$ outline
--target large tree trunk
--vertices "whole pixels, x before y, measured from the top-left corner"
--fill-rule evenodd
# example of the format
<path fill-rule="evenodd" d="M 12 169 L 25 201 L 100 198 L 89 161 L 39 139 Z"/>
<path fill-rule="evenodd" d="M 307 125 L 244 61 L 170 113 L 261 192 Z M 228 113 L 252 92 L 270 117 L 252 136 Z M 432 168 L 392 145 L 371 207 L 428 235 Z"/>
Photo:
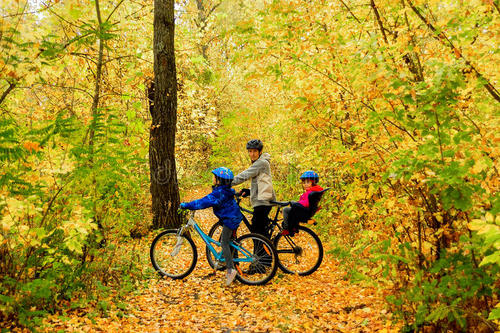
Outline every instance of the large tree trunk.
<path fill-rule="evenodd" d="M 174 0 L 154 0 L 154 43 L 153 47 L 154 55 L 154 96 L 151 108 L 152 124 L 150 131 L 150 141 L 149 156 L 151 184 L 150 189 L 152 196 L 153 228 L 166 228 L 177 227 L 182 223 L 177 211 L 179 204 L 179 197 L 175 158 L 175 143 L 177 99 L 176 71 L 174 49 Z"/>

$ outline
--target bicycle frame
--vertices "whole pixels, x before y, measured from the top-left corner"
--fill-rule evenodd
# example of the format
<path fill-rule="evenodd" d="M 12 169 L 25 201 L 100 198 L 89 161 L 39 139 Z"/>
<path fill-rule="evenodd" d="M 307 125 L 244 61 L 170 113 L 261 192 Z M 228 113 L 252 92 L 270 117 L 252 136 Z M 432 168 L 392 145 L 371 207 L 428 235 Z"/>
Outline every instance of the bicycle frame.
<path fill-rule="evenodd" d="M 278 222 L 282 220 L 283 219 L 278 219 L 278 217 L 282 207 L 278 205 L 277 204 L 277 208 L 274 219 L 269 219 L 270 221 L 269 230 L 269 234 L 271 237 L 275 227 L 277 227 L 280 232 L 282 229 Z M 253 211 L 241 206 L 240 201 L 241 203 L 241 197 L 237 197 L 237 203 L 239 207 L 241 212 L 245 212 L 253 215 Z M 251 225 L 244 213 L 243 216 L 243 221 L 249 230 L 251 230 Z"/>
<path fill-rule="evenodd" d="M 221 249 L 219 254 L 212 244 L 220 247 L 221 243 L 213 239 L 205 233 L 203 231 L 198 225 L 194 218 L 195 213 L 196 212 L 192 211 L 188 220 L 186 224 L 180 228 L 179 227 L 178 235 L 182 235 L 189 228 L 193 228 L 205 243 L 207 247 L 213 255 L 216 260 L 222 262 L 226 262 Z M 256 261 L 251 252 L 241 247 L 233 241 L 231 241 L 230 246 L 236 249 L 239 253 L 243 254 L 244 258 L 233 258 L 233 262 L 237 263 L 240 262 L 252 262 Z"/>
<path fill-rule="evenodd" d="M 273 234 L 276 227 L 278 228 L 278 232 L 281 232 L 283 229 L 278 222 L 284 220 L 278 218 L 280 212 L 283 206 L 277 205 L 277 209 L 275 214 L 274 219 L 269 219 L 270 223 L 268 227 L 269 236 L 272 241 L 273 239 Z M 292 250 L 287 250 L 285 249 L 278 252 L 282 253 L 294 253 L 293 250 L 297 246 L 293 238 L 288 235 L 285 235 L 284 238 L 292 248 Z M 237 197 L 237 203 L 240 209 L 240 211 L 250 213 L 248 214 L 253 214 L 253 211 L 250 210 L 241 206 L 240 201 L 241 203 L 241 197 Z M 243 213 L 243 221 L 249 230 L 251 230 L 251 225 L 246 217 Z"/>

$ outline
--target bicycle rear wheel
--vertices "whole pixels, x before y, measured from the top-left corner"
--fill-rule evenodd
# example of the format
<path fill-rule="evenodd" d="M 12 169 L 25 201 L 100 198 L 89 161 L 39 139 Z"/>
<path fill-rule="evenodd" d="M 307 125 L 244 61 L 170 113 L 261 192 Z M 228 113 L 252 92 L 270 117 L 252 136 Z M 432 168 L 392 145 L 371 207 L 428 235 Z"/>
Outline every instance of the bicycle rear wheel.
<path fill-rule="evenodd" d="M 298 228 L 299 232 L 292 237 L 278 234 L 274 240 L 274 245 L 278 255 L 278 265 L 284 272 L 303 276 L 311 274 L 319 268 L 323 258 L 323 247 L 320 239 L 313 231 L 306 227 L 300 225 Z"/>
<path fill-rule="evenodd" d="M 233 261 L 237 272 L 236 279 L 245 284 L 252 285 L 263 285 L 270 281 L 276 273 L 277 269 L 277 263 L 278 259 L 276 251 L 270 241 L 266 238 L 258 234 L 251 233 L 239 237 L 235 242 L 239 248 Z"/>
<path fill-rule="evenodd" d="M 150 248 L 150 256 L 153 267 L 160 275 L 169 277 L 175 279 L 180 279 L 185 277 L 191 273 L 195 267 L 197 260 L 197 250 L 195 245 L 191 238 L 184 235 L 178 235 L 176 229 L 171 229 L 160 233 L 153 241 Z"/>

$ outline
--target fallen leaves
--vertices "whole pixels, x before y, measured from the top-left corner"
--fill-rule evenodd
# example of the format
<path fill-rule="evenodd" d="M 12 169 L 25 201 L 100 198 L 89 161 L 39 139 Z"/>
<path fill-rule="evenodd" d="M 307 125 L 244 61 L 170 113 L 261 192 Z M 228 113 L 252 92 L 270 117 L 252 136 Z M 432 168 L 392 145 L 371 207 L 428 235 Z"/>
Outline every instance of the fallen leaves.
<path fill-rule="evenodd" d="M 69 311 L 63 315 L 70 320 L 63 321 L 59 319 L 62 314 L 52 316 L 46 320 L 46 331 L 62 330 L 72 332 L 91 332 L 95 331 L 118 332 L 188 332 L 192 331 L 215 332 L 315 332 L 363 332 L 385 330 L 385 332 L 396 332 L 399 326 L 392 324 L 384 306 L 383 296 L 373 288 L 350 284 L 345 278 L 345 273 L 339 269 L 335 258 L 327 252 L 321 267 L 312 275 L 303 277 L 285 274 L 280 271 L 270 283 L 262 287 L 249 286 L 236 282 L 229 287 L 224 286 L 225 271 L 214 273 L 201 253 L 197 265 L 192 274 L 182 280 L 162 279 L 151 273 L 137 292 L 127 296 L 123 302 L 128 307 L 124 311 L 109 311 L 106 316 L 88 316 L 95 309 Z M 196 215 L 203 230 L 207 230 L 216 220 L 208 209 Z M 149 241 L 143 241 L 140 250 L 144 255 L 144 271 L 150 271 L 150 264 L 147 260 Z M 200 252 L 204 251 L 204 246 L 198 236 L 194 238 Z"/>

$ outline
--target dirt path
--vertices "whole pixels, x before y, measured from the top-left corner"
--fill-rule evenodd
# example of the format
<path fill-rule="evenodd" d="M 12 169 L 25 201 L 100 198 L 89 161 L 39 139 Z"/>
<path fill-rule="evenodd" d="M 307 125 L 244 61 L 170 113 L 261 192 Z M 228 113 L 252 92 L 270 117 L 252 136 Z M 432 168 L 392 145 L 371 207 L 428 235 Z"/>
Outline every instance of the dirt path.
<path fill-rule="evenodd" d="M 127 308 L 122 311 L 109 311 L 107 317 L 95 317 L 91 319 L 84 313 L 77 315 L 68 313 L 66 320 L 60 320 L 58 316 L 52 316 L 47 321 L 51 326 L 51 330 L 94 332 L 187 332 L 192 331 L 215 332 L 375 332 L 397 332 L 397 327 L 392 326 L 384 308 L 382 297 L 373 289 L 350 284 L 344 277 L 344 273 L 338 269 L 335 258 L 325 249 L 325 256 L 322 265 L 314 274 L 305 277 L 283 274 L 280 270 L 270 283 L 264 286 L 247 286 L 235 281 L 229 288 L 223 285 L 225 272 L 219 272 L 214 277 L 205 257 L 205 250 L 199 237 L 195 237 L 199 253 L 198 263 L 193 273 L 183 280 L 158 279 L 154 274 L 139 287 L 137 292 L 128 296 L 125 302 Z M 197 215 L 203 230 L 207 231 L 216 220 L 212 213 L 207 210 Z M 141 250 L 145 255 L 146 261 L 151 240 L 146 240 Z"/>

